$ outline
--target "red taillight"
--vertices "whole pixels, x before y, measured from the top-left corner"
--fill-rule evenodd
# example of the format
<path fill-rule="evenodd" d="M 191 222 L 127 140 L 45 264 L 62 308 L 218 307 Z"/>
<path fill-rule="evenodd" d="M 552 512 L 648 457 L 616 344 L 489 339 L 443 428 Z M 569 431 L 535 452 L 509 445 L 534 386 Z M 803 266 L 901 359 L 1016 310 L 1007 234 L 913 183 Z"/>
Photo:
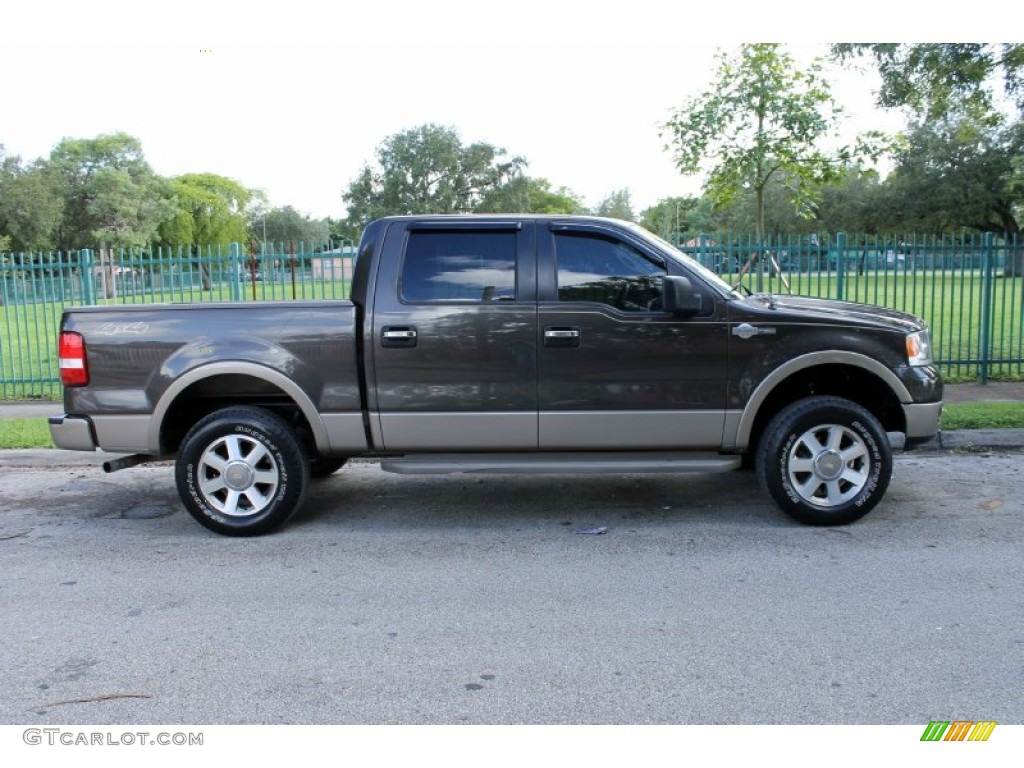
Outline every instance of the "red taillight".
<path fill-rule="evenodd" d="M 79 333 L 65 331 L 60 333 L 59 342 L 59 366 L 62 384 L 66 387 L 76 387 L 88 385 L 89 379 L 84 340 Z"/>

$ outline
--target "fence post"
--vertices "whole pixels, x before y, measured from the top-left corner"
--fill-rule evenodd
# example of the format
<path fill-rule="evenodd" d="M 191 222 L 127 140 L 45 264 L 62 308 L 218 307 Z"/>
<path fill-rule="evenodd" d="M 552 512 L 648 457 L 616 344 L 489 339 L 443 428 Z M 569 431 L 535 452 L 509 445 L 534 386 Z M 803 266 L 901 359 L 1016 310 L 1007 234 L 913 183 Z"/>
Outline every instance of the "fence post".
<path fill-rule="evenodd" d="M 836 291 L 838 300 L 844 300 L 845 294 L 846 234 L 839 231 L 836 235 L 837 263 L 837 278 Z"/>
<path fill-rule="evenodd" d="M 229 244 L 229 265 L 230 275 L 231 297 L 231 301 L 240 301 L 242 297 L 241 283 L 243 279 L 244 269 L 240 256 L 240 247 L 238 242 L 233 242 Z"/>
<path fill-rule="evenodd" d="M 82 299 L 85 304 L 90 305 L 95 303 L 95 291 L 93 269 L 92 253 L 90 249 L 83 249 L 79 251 L 79 271 L 82 289 Z"/>
<path fill-rule="evenodd" d="M 991 359 L 992 292 L 994 276 L 994 269 L 993 236 L 991 232 L 986 232 L 983 237 L 982 264 L 981 322 L 979 348 L 979 376 L 981 384 L 987 384 Z"/>

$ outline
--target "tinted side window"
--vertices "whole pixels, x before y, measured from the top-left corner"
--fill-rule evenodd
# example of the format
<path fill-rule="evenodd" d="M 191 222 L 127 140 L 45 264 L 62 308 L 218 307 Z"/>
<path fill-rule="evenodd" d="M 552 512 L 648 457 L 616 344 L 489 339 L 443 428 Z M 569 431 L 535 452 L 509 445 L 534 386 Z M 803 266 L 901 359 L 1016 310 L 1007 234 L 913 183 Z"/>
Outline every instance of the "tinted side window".
<path fill-rule="evenodd" d="M 413 231 L 409 235 L 401 273 L 401 297 L 408 302 L 457 301 L 483 302 L 515 299 L 516 232 L 433 231 Z"/>
<path fill-rule="evenodd" d="M 598 302 L 626 311 L 661 311 L 662 278 L 666 273 L 665 268 L 626 243 L 592 233 L 555 233 L 558 292 L 559 301 Z"/>

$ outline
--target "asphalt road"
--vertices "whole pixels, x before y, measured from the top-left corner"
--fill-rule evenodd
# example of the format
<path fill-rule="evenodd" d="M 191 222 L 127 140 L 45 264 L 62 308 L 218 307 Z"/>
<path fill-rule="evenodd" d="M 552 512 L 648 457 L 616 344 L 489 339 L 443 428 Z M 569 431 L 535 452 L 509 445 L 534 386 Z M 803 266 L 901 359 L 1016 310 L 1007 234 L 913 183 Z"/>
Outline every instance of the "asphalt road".
<path fill-rule="evenodd" d="M 753 475 L 572 477 L 396 477 L 361 462 L 318 484 L 304 512 L 279 533 L 247 541 L 218 537 L 199 526 L 179 508 L 169 464 L 104 475 L 92 466 L 24 466 L 0 460 L 0 596 L 5 627 L 0 635 L 0 722 L 8 724 L 413 723 L 731 723 L 918 724 L 937 719 L 985 719 L 1024 724 L 1024 481 L 1021 454 L 938 454 L 899 458 L 890 494 L 870 516 L 848 528 L 818 529 L 792 524 L 764 498 Z M 603 536 L 577 532 L 606 525 Z"/>

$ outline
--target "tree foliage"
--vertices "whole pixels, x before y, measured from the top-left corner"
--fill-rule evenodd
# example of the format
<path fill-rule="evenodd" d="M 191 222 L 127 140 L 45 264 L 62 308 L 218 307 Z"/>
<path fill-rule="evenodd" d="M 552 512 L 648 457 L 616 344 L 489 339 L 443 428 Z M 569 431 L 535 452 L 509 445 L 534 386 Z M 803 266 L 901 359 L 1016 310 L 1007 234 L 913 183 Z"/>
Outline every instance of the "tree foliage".
<path fill-rule="evenodd" d="M 819 201 L 808 207 L 801 214 L 794 203 L 792 194 L 784 174 L 779 173 L 774 175 L 764 187 L 762 198 L 764 231 L 767 236 L 783 231 L 801 232 L 816 229 L 815 214 L 818 208 Z M 758 200 L 754 190 L 749 188 L 742 190 L 727 203 L 717 205 L 714 210 L 715 219 L 725 231 L 752 233 L 757 230 L 758 212 Z"/>
<path fill-rule="evenodd" d="M 888 205 L 882 197 L 886 186 L 877 171 L 856 166 L 845 170 L 840 178 L 823 189 L 821 199 L 817 207 L 814 222 L 818 231 L 839 232 L 876 232 L 882 227 Z M 904 233 L 906 228 L 898 227 Z"/>
<path fill-rule="evenodd" d="M 947 230 L 967 227 L 982 231 L 1015 233 L 1020 232 L 1019 207 L 1024 201 L 1014 186 L 1014 161 L 1024 153 L 1024 124 L 1016 123 L 1009 126 L 993 126 L 970 117 L 962 116 L 918 123 L 908 132 L 906 149 L 898 155 L 896 167 L 888 179 L 886 198 L 892 217 L 920 229 Z"/>
<path fill-rule="evenodd" d="M 885 227 L 887 204 L 881 199 L 885 186 L 876 170 L 851 165 L 832 182 L 822 187 L 819 198 L 804 216 L 798 215 L 792 200 L 790 189 L 781 176 L 773 179 L 765 189 L 764 200 L 764 214 L 766 233 L 804 234 L 828 232 L 872 232 Z M 704 224 L 698 231 L 754 232 L 756 224 L 756 201 L 752 190 L 745 189 L 728 204 L 711 207 L 711 199 L 703 198 L 711 225 Z"/>
<path fill-rule="evenodd" d="M 896 218 L 913 226 L 942 229 L 967 227 L 1019 236 L 1024 197 L 1022 123 L 1024 119 L 1024 43 L 926 43 L 922 44 L 846 44 L 833 46 L 833 55 L 840 60 L 870 55 L 883 79 L 877 102 L 884 107 L 904 107 L 916 112 L 905 150 L 899 155 L 896 169 L 885 184 L 890 222 Z M 1007 262 L 1007 275 L 1024 273 L 1024 253 L 1019 247 Z M 999 100 L 1009 98 L 1018 111 L 1014 121 Z"/>
<path fill-rule="evenodd" d="M 426 124 L 389 136 L 376 148 L 376 165 L 367 164 L 343 194 L 350 221 L 362 225 L 379 216 L 398 214 L 471 212 L 477 209 L 487 197 L 517 176 L 526 161 L 518 157 L 506 158 L 505 150 L 483 142 L 464 145 L 455 128 Z"/>
<path fill-rule="evenodd" d="M 145 160 L 140 141 L 126 134 L 116 133 L 89 139 L 63 139 L 50 154 L 49 165 L 58 176 L 64 195 L 64 210 L 57 238 L 57 245 L 64 250 L 92 245 L 93 239 L 111 246 L 133 246 L 147 244 L 153 240 L 161 223 L 176 213 L 167 182 L 155 174 Z"/>
<path fill-rule="evenodd" d="M 756 211 L 755 229 L 760 237 L 765 233 L 765 193 L 773 179 L 781 179 L 790 190 L 791 198 L 799 213 L 809 214 L 820 195 L 821 185 L 836 178 L 855 152 L 847 147 L 826 153 L 823 143 L 834 131 L 839 112 L 817 62 L 804 71 L 798 70 L 793 59 L 779 44 L 746 44 L 734 55 L 720 53 L 715 81 L 709 89 L 676 111 L 665 127 L 678 169 L 685 174 L 706 173 L 705 192 L 719 205 L 730 203 L 745 189 L 753 191 Z"/>
<path fill-rule="evenodd" d="M 247 236 L 247 223 L 244 211 L 252 197 L 252 193 L 236 181 L 212 173 L 178 175 L 170 180 L 170 186 L 177 209 L 173 216 L 160 224 L 158 231 L 161 243 L 174 246 L 218 245 L 244 241 Z"/>
<path fill-rule="evenodd" d="M 993 113 L 1000 90 L 1016 104 L 1019 111 L 1024 112 L 1024 43 L 962 43 L 884 44 L 853 43 L 832 45 L 833 56 L 842 61 L 864 56 L 872 57 L 883 80 L 877 101 L 883 107 L 908 107 L 916 111 L 923 121 L 942 118 L 953 112 L 972 112 L 976 117 Z"/>
<path fill-rule="evenodd" d="M 249 227 L 251 238 L 256 241 L 271 243 L 292 243 L 321 244 L 330 239 L 352 239 L 350 230 L 343 234 L 340 230 L 335 234 L 336 224 L 334 228 L 328 219 L 315 219 L 301 213 L 292 206 L 280 207 L 253 211 L 250 218 Z"/>
<path fill-rule="evenodd" d="M 631 194 L 628 187 L 611 192 L 601 200 L 594 212 L 598 216 L 608 217 L 628 221 L 634 221 L 635 217 Z"/>
<path fill-rule="evenodd" d="M 711 232 L 721 228 L 720 223 L 715 218 L 711 201 L 706 197 L 681 196 L 665 198 L 641 212 L 639 222 L 644 227 L 671 242 L 682 242 L 691 233 Z"/>
<path fill-rule="evenodd" d="M 37 161 L 26 167 L 17 156 L 6 156 L 0 144 L 0 235 L 4 240 L 0 251 L 12 248 L 19 250 L 49 250 L 55 246 L 55 234 L 60 223 L 63 207 L 59 186 L 55 175 L 46 163 Z"/>
<path fill-rule="evenodd" d="M 578 214 L 585 212 L 583 201 L 571 190 L 564 186 L 553 190 L 550 180 L 540 178 L 533 178 L 520 173 L 513 176 L 505 183 L 486 194 L 475 209 L 480 212 L 503 213 Z"/>
<path fill-rule="evenodd" d="M 329 241 L 336 243 L 346 241 L 355 243 L 359 241 L 361 234 L 361 228 L 348 220 L 347 218 L 332 218 L 330 217 L 326 219 L 326 224 Z"/>

